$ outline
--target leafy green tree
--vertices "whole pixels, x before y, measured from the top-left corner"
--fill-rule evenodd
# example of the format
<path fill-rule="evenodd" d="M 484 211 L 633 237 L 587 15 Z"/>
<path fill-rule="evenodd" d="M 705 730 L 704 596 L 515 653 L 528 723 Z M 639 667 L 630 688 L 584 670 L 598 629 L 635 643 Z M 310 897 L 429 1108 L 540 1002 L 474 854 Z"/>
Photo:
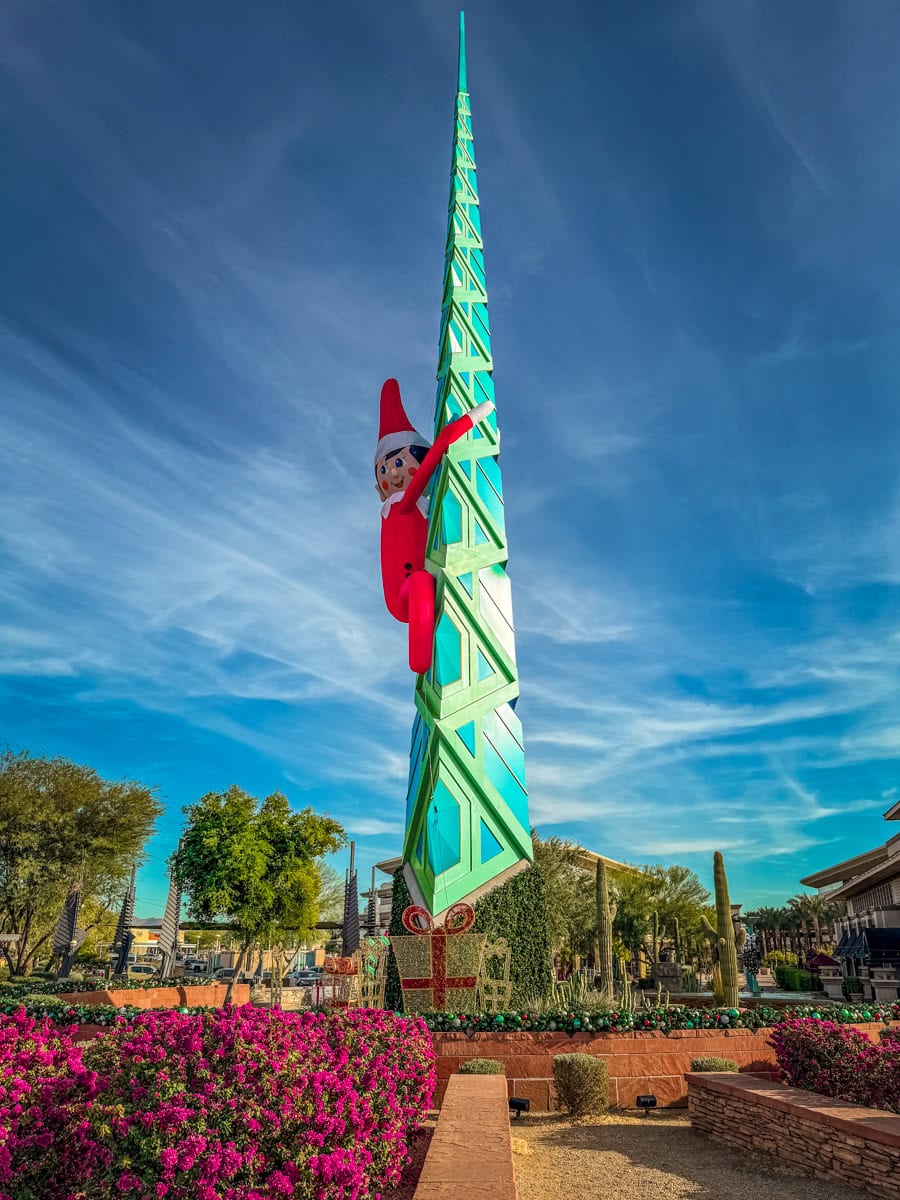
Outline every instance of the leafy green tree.
<path fill-rule="evenodd" d="M 308 808 L 295 813 L 282 793 L 276 792 L 261 801 L 234 785 L 223 792 L 210 792 L 185 810 L 187 822 L 179 847 L 170 860 L 182 883 L 191 916 L 201 922 L 225 919 L 236 927 L 240 944 L 238 960 L 228 988 L 227 1001 L 254 945 L 277 938 L 286 930 L 308 930 L 319 920 L 317 903 L 320 891 L 320 857 L 343 846 L 346 837 L 339 823 Z"/>
<path fill-rule="evenodd" d="M 38 954 L 49 954 L 52 935 L 68 890 L 80 882 L 88 931 L 118 903 L 125 888 L 133 862 L 139 859 L 162 808 L 154 788 L 132 781 L 105 781 L 96 771 L 60 757 L 46 758 L 6 749 L 0 755 L 0 932 L 19 935 L 17 943 L 0 945 L 10 973 L 19 974 L 31 968 Z"/>
<path fill-rule="evenodd" d="M 344 899 L 344 880 L 338 871 L 329 865 L 323 863 L 319 868 L 319 891 L 317 903 L 318 911 L 318 917 L 319 921 L 330 920 L 334 921 L 343 919 Z"/>
<path fill-rule="evenodd" d="M 656 900 L 655 879 L 648 873 L 622 873 L 617 880 L 617 910 L 613 925 L 614 933 L 633 956 L 637 957 L 651 931 L 652 914 Z"/>

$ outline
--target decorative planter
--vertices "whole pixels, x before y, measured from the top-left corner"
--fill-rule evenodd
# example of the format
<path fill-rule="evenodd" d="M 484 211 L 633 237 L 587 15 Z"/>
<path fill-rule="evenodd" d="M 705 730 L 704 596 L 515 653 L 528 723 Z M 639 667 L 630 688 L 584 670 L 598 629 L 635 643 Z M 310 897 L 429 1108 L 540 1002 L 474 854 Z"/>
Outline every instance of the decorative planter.
<path fill-rule="evenodd" d="M 686 1074 L 693 1058 L 709 1056 L 725 1057 L 736 1061 L 742 1073 L 777 1080 L 781 1075 L 770 1043 L 771 1029 L 745 1030 L 740 1028 L 733 1030 L 675 1030 L 667 1034 L 659 1031 L 620 1033 L 525 1032 L 493 1033 L 432 1032 L 438 1076 L 437 1104 L 441 1104 L 448 1080 L 468 1057 L 494 1058 L 504 1063 L 509 1094 L 530 1099 L 533 1111 L 552 1111 L 556 1106 L 553 1084 L 553 1058 L 557 1054 L 575 1051 L 600 1056 L 607 1062 L 610 1085 L 610 1102 L 613 1107 L 634 1108 L 637 1095 L 649 1093 L 656 1095 L 659 1107 L 683 1107 L 687 1101 Z M 884 1025 L 879 1022 L 853 1026 L 875 1041 Z"/>
<path fill-rule="evenodd" d="M 844 1189 L 861 1189 L 885 1200 L 900 1200 L 900 1116 L 763 1080 L 727 1074 L 691 1074 L 687 1079 L 691 1127 L 742 1152 L 747 1150 L 766 1153 L 787 1162 L 810 1177 L 835 1181 Z"/>
<path fill-rule="evenodd" d="M 114 989 L 60 994 L 60 1000 L 87 1006 L 108 1004 L 117 1007 L 130 1007 L 136 1009 L 151 1009 L 193 1007 L 221 1007 L 224 1003 L 227 990 L 227 984 L 212 984 L 196 986 L 177 986 L 143 989 Z M 236 984 L 233 990 L 232 1003 L 236 1006 L 249 1003 L 250 987 L 246 984 Z"/>

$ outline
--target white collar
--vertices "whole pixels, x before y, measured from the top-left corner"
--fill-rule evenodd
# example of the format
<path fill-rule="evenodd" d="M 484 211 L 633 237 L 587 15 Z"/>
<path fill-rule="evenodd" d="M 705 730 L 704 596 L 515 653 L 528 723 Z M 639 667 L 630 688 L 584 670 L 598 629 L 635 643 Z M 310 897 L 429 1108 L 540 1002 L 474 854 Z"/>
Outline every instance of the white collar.
<path fill-rule="evenodd" d="M 381 513 L 383 520 L 388 517 L 391 507 L 403 499 L 405 492 L 396 492 L 383 502 L 381 508 Z M 424 517 L 427 519 L 428 515 L 428 498 L 423 494 L 417 502 L 416 506 Z"/>

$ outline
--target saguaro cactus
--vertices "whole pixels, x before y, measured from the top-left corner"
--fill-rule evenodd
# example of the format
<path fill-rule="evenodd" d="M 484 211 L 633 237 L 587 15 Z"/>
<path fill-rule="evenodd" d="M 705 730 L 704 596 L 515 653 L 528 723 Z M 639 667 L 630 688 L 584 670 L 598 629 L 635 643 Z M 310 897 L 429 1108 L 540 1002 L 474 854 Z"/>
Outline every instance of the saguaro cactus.
<path fill-rule="evenodd" d="M 658 911 L 652 912 L 652 942 L 651 949 L 653 966 L 659 962 L 659 924 Z"/>
<path fill-rule="evenodd" d="M 673 941 L 675 961 L 681 964 L 681 953 L 680 934 L 679 921 L 676 916 L 673 920 Z"/>
<path fill-rule="evenodd" d="M 714 957 L 718 964 L 721 977 L 722 1002 L 725 1007 L 737 1008 L 739 999 L 738 964 L 738 951 L 742 949 L 747 933 L 742 927 L 736 934 L 731 914 L 731 908 L 723 857 L 717 850 L 714 855 L 714 876 L 717 928 L 713 927 L 706 917 L 702 917 L 703 927 L 713 945 Z"/>
<path fill-rule="evenodd" d="M 596 864 L 596 907 L 599 950 L 599 965 L 601 976 L 601 986 L 602 994 L 611 1000 L 613 996 L 613 973 L 612 932 L 613 912 L 610 902 L 606 865 L 601 857 Z"/>

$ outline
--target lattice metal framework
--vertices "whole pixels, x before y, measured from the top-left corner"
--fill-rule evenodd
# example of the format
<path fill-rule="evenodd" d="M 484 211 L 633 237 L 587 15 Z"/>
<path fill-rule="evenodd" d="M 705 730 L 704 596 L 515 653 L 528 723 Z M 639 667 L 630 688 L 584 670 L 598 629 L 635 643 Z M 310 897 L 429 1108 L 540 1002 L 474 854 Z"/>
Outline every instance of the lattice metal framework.
<path fill-rule="evenodd" d="M 532 859 L 522 728 L 514 709 L 519 690 L 512 611 L 496 412 L 451 448 L 432 487 L 426 566 L 436 577 L 436 622 L 433 664 L 427 675 L 418 676 L 412 734 L 403 861 L 406 880 L 413 897 L 437 917 L 458 900 L 472 900 L 529 863 Z M 463 17 L 461 13 L 459 62 L 436 397 L 435 431 L 482 401 L 495 399 L 481 222 L 467 77 Z"/>

